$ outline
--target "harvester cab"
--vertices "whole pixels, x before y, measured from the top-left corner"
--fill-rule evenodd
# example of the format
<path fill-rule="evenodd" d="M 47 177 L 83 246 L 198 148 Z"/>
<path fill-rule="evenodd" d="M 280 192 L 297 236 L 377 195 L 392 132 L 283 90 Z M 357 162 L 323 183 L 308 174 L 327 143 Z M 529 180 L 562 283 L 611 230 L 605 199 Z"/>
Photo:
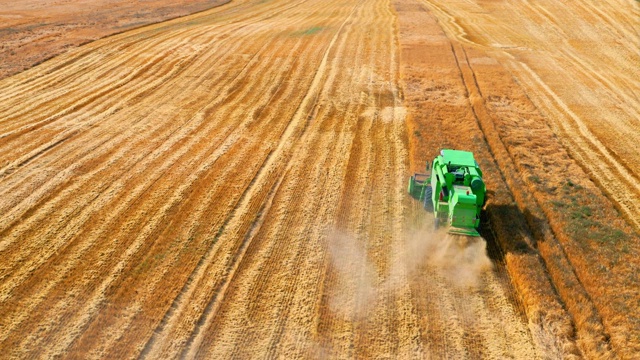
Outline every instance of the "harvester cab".
<path fill-rule="evenodd" d="M 482 173 L 471 152 L 458 150 L 443 149 L 433 161 L 430 168 L 427 161 L 426 168 L 427 173 L 416 173 L 409 179 L 408 190 L 409 194 L 423 203 L 426 210 L 434 213 L 436 227 L 445 222 L 449 226 L 448 233 L 472 236 L 480 236 L 477 231 L 480 221 L 480 213 L 485 200 L 485 185 L 482 179 Z"/>

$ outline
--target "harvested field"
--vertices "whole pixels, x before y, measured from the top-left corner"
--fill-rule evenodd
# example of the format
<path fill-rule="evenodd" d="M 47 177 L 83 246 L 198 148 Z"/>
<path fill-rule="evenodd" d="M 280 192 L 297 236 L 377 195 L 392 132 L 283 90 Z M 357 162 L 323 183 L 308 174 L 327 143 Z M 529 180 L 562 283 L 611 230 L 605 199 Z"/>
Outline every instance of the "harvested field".
<path fill-rule="evenodd" d="M 0 79 L 17 73 L 85 43 L 110 35 L 153 23 L 158 22 L 204 10 L 227 2 L 230 0 L 180 0 L 176 1 L 156 0 L 148 0 L 135 2 L 123 0 L 84 0 L 64 1 L 42 0 L 2 0 L 0 6 Z"/>
<path fill-rule="evenodd" d="M 490 1 L 464 2 L 414 0 L 280 1 L 239 0 L 180 18 L 131 30 L 77 47 L 26 71 L 0 80 L 0 331 L 0 346 L 9 357 L 128 358 L 373 358 L 632 358 L 640 352 L 640 316 L 638 172 L 639 93 L 637 25 L 639 12 L 636 3 L 500 5 Z M 430 230 L 430 216 L 405 193 L 407 177 L 446 146 L 475 152 L 490 191 L 481 225 L 482 238 L 455 237 Z M 590 50 L 593 41 L 609 44 L 603 54 Z M 596 71 L 613 59 L 618 61 L 603 72 Z M 598 32 L 588 27 L 595 20 L 602 22 Z M 151 20 L 159 13 L 141 7 Z M 569 33 L 571 27 L 580 25 L 581 32 Z"/>

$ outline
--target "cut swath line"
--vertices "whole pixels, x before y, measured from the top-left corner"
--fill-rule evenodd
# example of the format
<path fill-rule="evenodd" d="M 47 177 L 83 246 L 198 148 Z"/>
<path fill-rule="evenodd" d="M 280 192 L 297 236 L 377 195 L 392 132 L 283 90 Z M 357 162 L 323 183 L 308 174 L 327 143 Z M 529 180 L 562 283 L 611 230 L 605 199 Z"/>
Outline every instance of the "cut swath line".
<path fill-rule="evenodd" d="M 274 164 L 282 161 L 283 152 L 289 152 L 294 143 L 291 139 L 300 126 L 304 127 L 309 117 L 307 108 L 312 105 L 311 110 L 315 109 L 315 104 L 318 98 L 322 83 L 321 82 L 325 75 L 329 55 L 344 27 L 352 17 L 357 7 L 354 7 L 349 15 L 337 30 L 326 50 L 312 82 L 305 96 L 283 134 L 278 146 L 267 160 L 266 164 L 260 168 L 259 172 L 254 180 L 256 184 L 263 184 L 273 168 Z M 190 358 L 196 355 L 201 335 L 201 327 L 209 323 L 213 312 L 208 316 L 199 322 L 197 326 L 193 332 L 188 344 L 184 349 L 181 356 Z M 244 209 L 247 207 L 247 203 L 253 196 L 251 195 L 244 198 L 241 205 L 237 208 Z M 247 191 L 253 193 L 259 190 L 254 187 L 249 188 Z M 230 281 L 229 277 L 226 282 Z"/>

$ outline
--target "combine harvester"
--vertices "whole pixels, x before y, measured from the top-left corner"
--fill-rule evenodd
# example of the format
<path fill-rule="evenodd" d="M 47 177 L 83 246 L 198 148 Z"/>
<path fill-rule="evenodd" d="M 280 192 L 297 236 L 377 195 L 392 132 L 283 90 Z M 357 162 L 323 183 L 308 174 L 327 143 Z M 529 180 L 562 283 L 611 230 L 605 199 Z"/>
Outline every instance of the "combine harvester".
<path fill-rule="evenodd" d="M 480 222 L 480 213 L 485 200 L 485 185 L 482 179 L 482 173 L 471 152 L 456 150 L 444 149 L 434 160 L 431 168 L 431 172 L 426 174 L 416 173 L 409 180 L 408 191 L 411 196 L 423 202 L 425 209 L 434 213 L 435 217 L 435 227 L 438 228 L 439 224 L 446 220 L 449 227 L 448 232 L 452 234 L 472 236 L 480 236 L 477 230 Z M 427 161 L 426 170 L 429 171 L 429 165 Z"/>

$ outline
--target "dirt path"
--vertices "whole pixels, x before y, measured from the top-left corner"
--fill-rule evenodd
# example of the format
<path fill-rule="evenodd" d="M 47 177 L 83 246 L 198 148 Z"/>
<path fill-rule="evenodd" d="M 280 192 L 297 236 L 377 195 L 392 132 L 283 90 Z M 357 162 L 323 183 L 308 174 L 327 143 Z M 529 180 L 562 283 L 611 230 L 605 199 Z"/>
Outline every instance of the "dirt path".
<path fill-rule="evenodd" d="M 482 242 L 467 246 L 453 242 L 449 245 L 472 251 L 469 266 L 441 264 L 444 257 L 415 256 L 437 250 L 446 237 L 421 231 L 426 217 L 405 195 L 408 155 L 395 10 L 388 1 L 301 1 L 238 2 L 182 19 L 138 29 L 89 44 L 0 83 L 0 256 L 0 344 L 14 356 L 67 357 L 250 357 L 276 355 L 288 358 L 339 356 L 534 358 L 544 355 L 534 344 L 503 267 L 490 265 Z"/>

